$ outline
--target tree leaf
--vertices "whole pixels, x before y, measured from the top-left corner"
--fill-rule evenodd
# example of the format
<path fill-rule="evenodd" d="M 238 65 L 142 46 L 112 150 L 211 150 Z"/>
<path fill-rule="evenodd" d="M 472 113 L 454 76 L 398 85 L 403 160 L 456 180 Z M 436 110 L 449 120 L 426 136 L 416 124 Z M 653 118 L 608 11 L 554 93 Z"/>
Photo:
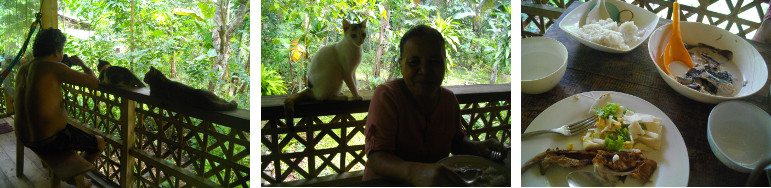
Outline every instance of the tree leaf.
<path fill-rule="evenodd" d="M 177 15 L 184 16 L 188 16 L 195 19 L 196 20 L 203 22 L 205 22 L 205 20 L 199 16 L 194 12 L 191 10 L 184 9 L 180 8 L 174 8 L 171 12 Z"/>
<path fill-rule="evenodd" d="M 462 13 L 457 13 L 452 16 L 453 19 L 461 19 L 465 18 L 469 16 L 473 16 L 476 14 L 472 12 L 460 12 Z"/>
<path fill-rule="evenodd" d="M 200 2 L 199 1 L 198 6 L 205 18 L 210 19 L 212 18 L 215 11 L 215 6 L 213 2 Z"/>
<path fill-rule="evenodd" d="M 207 52 L 208 57 L 217 57 L 217 52 L 216 50 L 212 48 L 213 49 L 209 49 Z"/>

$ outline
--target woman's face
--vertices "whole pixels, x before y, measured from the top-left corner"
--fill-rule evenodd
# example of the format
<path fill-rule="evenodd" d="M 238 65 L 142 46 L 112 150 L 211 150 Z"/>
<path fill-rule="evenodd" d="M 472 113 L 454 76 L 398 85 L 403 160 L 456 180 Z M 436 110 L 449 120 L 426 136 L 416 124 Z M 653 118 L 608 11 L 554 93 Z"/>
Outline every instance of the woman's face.
<path fill-rule="evenodd" d="M 407 40 L 403 47 L 403 53 L 400 59 L 401 72 L 408 88 L 415 98 L 422 99 L 427 99 L 435 96 L 444 78 L 446 65 L 445 64 L 445 52 L 441 45 L 437 44 L 443 41 L 436 42 L 421 36 L 415 36 Z"/>

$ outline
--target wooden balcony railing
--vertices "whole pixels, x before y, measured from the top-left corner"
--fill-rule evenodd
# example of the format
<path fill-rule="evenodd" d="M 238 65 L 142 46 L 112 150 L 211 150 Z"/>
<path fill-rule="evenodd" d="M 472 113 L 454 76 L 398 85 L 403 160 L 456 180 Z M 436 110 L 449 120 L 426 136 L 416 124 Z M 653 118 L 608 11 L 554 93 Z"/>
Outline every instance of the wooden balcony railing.
<path fill-rule="evenodd" d="M 765 1 L 753 0 L 740 0 L 736 1 L 728 0 L 699 0 L 699 5 L 695 6 L 683 5 L 681 0 L 681 10 L 683 13 L 680 19 L 715 25 L 736 34 L 741 37 L 746 38 L 751 38 L 755 35 L 748 35 L 758 29 L 766 11 L 761 4 Z M 546 31 L 556 21 L 566 8 L 576 1 L 586 2 L 590 0 L 522 0 L 522 38 L 534 36 L 542 36 Z M 674 1 L 656 0 L 621 0 L 641 7 L 658 15 L 667 19 L 672 19 L 672 5 Z M 720 8 L 725 8 L 726 4 L 729 9 L 727 13 L 720 13 Z M 526 31 L 524 27 L 533 27 L 537 30 L 536 32 Z M 662 15 L 662 11 L 666 11 L 666 16 Z M 749 15 L 744 13 L 749 11 Z"/>
<path fill-rule="evenodd" d="M 249 111 L 241 109 L 227 112 L 216 112 L 187 108 L 149 97 L 149 89 L 144 88 L 133 91 L 120 90 L 107 86 L 101 86 L 96 89 L 88 89 L 64 84 L 63 88 L 65 99 L 65 108 L 69 111 L 71 123 L 104 137 L 107 143 L 105 150 L 96 163 L 97 169 L 94 178 L 99 178 L 114 186 L 131 187 L 249 187 L 249 153 L 250 149 L 249 138 Z"/>
<path fill-rule="evenodd" d="M 295 132 L 289 132 L 285 124 L 283 102 L 287 95 L 271 96 L 262 96 L 261 161 L 261 169 L 262 185 L 295 186 L 299 185 L 324 186 L 361 181 L 361 175 L 366 159 L 364 151 L 364 129 L 367 112 L 373 91 L 359 91 L 365 100 L 350 102 L 320 102 L 297 104 L 296 109 L 296 118 Z M 464 126 L 472 140 L 483 140 L 494 136 L 503 143 L 511 143 L 511 86 L 507 84 L 491 85 L 447 86 L 455 93 L 460 105 Z"/>

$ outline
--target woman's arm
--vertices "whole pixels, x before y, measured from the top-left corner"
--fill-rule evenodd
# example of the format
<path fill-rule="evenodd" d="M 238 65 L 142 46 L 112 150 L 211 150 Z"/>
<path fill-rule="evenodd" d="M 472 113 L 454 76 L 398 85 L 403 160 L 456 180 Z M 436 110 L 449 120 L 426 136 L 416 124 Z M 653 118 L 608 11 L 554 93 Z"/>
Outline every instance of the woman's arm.
<path fill-rule="evenodd" d="M 422 163 L 405 161 L 390 153 L 385 151 L 374 151 L 368 155 L 367 166 L 379 175 L 398 179 L 405 180 L 411 183 L 415 186 L 465 186 L 464 182 L 458 175 L 447 168 L 441 165 L 433 163 Z"/>

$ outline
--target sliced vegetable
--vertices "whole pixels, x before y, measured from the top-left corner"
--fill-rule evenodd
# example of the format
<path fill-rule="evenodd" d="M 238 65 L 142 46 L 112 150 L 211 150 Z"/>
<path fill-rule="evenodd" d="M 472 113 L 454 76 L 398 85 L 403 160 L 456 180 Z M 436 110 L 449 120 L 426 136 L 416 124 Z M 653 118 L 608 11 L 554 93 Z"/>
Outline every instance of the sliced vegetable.
<path fill-rule="evenodd" d="M 606 150 L 611 151 L 619 151 L 623 149 L 623 142 L 624 142 L 623 138 L 619 137 L 618 137 L 615 139 L 611 138 L 613 137 L 617 137 L 610 134 L 607 134 L 605 140 L 606 146 Z"/>
<path fill-rule="evenodd" d="M 595 113 L 596 111 L 597 116 L 604 118 L 608 118 L 611 116 L 615 116 L 617 113 L 620 105 L 617 103 L 608 102 L 604 107 L 600 108 L 595 108 Z M 617 119 L 617 117 L 613 118 L 616 119 Z"/>
<path fill-rule="evenodd" d="M 627 141 L 631 141 L 631 139 L 629 135 L 628 127 L 624 127 L 620 129 L 618 129 L 613 133 L 608 134 L 605 136 L 606 150 L 611 151 L 619 151 L 623 149 L 624 147 L 624 142 Z"/>

